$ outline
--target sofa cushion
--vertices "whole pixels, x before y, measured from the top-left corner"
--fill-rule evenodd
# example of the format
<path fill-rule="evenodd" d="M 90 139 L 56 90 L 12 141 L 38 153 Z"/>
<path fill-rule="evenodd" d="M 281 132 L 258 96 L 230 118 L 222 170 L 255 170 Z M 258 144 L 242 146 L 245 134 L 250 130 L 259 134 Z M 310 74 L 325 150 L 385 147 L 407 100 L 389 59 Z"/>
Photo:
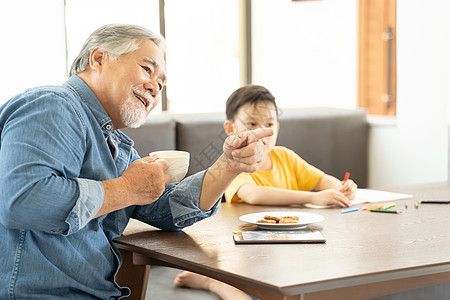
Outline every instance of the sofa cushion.
<path fill-rule="evenodd" d="M 280 128 L 277 144 L 290 148 L 308 162 L 329 174 L 341 179 L 347 171 L 351 173 L 351 178 L 361 187 L 367 187 L 368 161 L 368 124 L 366 118 L 367 112 L 363 109 L 317 108 L 284 109 L 279 114 Z M 221 154 L 223 143 L 226 137 L 223 127 L 226 113 L 199 113 L 197 114 L 165 114 L 150 116 L 147 121 L 142 127 L 135 129 L 124 129 L 123 131 L 135 141 L 135 147 L 141 156 L 147 156 L 151 151 L 176 149 L 191 152 L 188 176 L 211 166 Z"/>
<path fill-rule="evenodd" d="M 369 128 L 366 118 L 366 110 L 360 109 L 316 108 L 308 108 L 304 109 L 300 109 L 281 111 L 279 116 L 280 126 L 280 130 L 277 144 L 284 146 L 293 150 L 309 163 L 317 167 L 325 172 L 342 180 L 346 171 L 350 172 L 351 178 L 357 183 L 359 187 L 367 187 L 368 182 L 367 177 L 368 171 L 367 167 L 368 157 L 368 132 Z"/>

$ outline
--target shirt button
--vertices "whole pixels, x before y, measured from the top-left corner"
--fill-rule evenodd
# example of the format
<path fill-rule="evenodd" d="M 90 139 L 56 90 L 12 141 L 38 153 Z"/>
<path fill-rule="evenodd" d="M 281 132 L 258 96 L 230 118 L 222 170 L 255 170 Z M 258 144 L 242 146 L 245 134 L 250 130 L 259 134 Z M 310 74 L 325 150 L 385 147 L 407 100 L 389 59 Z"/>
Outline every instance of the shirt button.
<path fill-rule="evenodd" d="M 109 124 L 107 124 L 106 127 L 107 130 L 111 130 L 112 126 Z"/>

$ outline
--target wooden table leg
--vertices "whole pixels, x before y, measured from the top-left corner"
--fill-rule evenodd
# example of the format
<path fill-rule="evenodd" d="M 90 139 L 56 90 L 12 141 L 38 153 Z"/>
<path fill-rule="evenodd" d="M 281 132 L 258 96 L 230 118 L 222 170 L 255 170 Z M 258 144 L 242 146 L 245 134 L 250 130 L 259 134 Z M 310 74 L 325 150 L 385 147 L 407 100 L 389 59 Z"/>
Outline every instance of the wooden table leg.
<path fill-rule="evenodd" d="M 133 262 L 133 253 L 127 250 L 119 249 L 123 259 L 123 263 L 116 276 L 116 282 L 121 286 L 125 286 L 131 288 L 131 295 L 126 299 L 135 300 L 145 300 L 150 269 L 150 265 L 135 265 Z"/>

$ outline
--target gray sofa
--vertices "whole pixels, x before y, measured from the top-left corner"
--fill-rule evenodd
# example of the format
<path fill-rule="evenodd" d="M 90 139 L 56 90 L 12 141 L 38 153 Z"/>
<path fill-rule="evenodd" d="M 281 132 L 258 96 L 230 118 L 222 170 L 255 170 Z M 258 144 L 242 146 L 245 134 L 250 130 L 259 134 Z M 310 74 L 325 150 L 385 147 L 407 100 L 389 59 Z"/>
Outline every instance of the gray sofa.
<path fill-rule="evenodd" d="M 362 109 L 313 108 L 306 108 L 302 109 L 282 110 L 279 115 L 280 131 L 277 144 L 288 147 L 293 150 L 309 163 L 330 174 L 342 179 L 346 171 L 351 172 L 351 178 L 361 187 L 367 187 L 368 179 L 368 124 L 366 118 L 366 111 Z M 193 174 L 210 166 L 219 156 L 222 152 L 222 144 L 226 137 L 223 128 L 225 113 L 206 113 L 202 114 L 171 114 L 151 115 L 142 127 L 135 129 L 123 129 L 125 133 L 135 141 L 135 148 L 142 157 L 155 150 L 171 150 L 176 149 L 190 152 L 191 156 L 188 175 Z"/>

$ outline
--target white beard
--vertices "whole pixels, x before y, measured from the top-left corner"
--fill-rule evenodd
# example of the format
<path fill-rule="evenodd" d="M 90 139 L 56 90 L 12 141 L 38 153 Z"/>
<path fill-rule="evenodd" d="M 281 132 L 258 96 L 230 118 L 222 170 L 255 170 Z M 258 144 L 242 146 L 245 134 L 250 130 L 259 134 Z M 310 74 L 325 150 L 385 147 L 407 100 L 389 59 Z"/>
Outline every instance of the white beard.
<path fill-rule="evenodd" d="M 130 95 L 125 102 L 121 107 L 120 113 L 122 120 L 123 124 L 127 127 L 136 128 L 142 125 L 145 121 L 147 116 L 147 112 L 145 108 L 137 99 Z"/>

